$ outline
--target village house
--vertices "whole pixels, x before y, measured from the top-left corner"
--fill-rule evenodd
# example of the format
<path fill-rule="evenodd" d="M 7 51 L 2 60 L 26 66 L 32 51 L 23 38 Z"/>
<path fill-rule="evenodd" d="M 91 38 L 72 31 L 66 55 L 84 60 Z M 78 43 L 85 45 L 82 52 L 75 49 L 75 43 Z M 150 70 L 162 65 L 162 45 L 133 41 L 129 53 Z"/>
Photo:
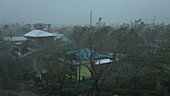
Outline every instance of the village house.
<path fill-rule="evenodd" d="M 105 64 L 109 64 L 112 63 L 111 56 L 106 55 L 98 53 L 96 53 L 93 51 L 87 48 L 81 48 L 83 49 L 72 51 L 70 51 L 66 53 L 67 55 L 67 60 L 71 61 L 73 63 L 73 67 L 74 65 L 77 69 L 77 81 L 79 77 L 79 75 L 81 80 L 87 78 L 85 79 L 91 78 L 92 74 L 89 69 L 90 68 L 91 68 L 90 59 L 91 59 L 95 62 L 94 63 L 96 70 L 98 70 L 98 74 L 100 70 L 101 72 L 100 68 L 105 66 Z M 104 66 L 99 66 L 99 65 L 103 65 Z"/>
<path fill-rule="evenodd" d="M 55 40 L 58 40 L 64 42 L 69 42 L 69 38 L 64 34 L 68 31 L 64 28 L 51 28 L 51 24 L 40 23 L 36 23 L 34 24 L 33 25 L 33 29 L 36 30 L 42 30 L 56 35 Z"/>
<path fill-rule="evenodd" d="M 33 29 L 38 30 L 44 30 L 45 31 L 51 29 L 51 24 L 40 23 L 36 23 L 34 24 L 33 25 Z"/>
<path fill-rule="evenodd" d="M 5 37 L 4 40 L 9 42 L 12 46 L 17 46 L 18 47 L 23 45 L 25 41 L 26 43 L 27 40 L 28 39 L 22 36 L 13 36 L 11 37 Z"/>
<path fill-rule="evenodd" d="M 24 37 L 28 38 L 27 39 L 27 45 L 31 47 L 42 47 L 40 48 L 46 47 L 54 42 L 54 39 L 56 35 L 45 31 L 39 30 L 33 30 L 29 32 L 25 34 L 24 33 Z"/>

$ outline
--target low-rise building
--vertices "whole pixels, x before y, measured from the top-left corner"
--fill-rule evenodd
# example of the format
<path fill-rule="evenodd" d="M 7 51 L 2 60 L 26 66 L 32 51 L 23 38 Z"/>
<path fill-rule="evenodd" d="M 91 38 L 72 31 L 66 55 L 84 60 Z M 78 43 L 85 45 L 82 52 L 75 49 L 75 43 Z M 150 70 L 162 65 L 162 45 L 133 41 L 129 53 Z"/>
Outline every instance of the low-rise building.
<path fill-rule="evenodd" d="M 76 66 L 77 70 L 77 81 L 78 79 L 83 80 L 85 78 L 91 78 L 93 74 L 92 73 L 89 69 L 93 68 L 92 67 L 91 65 L 93 65 L 90 63 L 93 63 L 95 67 L 96 72 L 97 71 L 101 71 L 98 69 L 101 69 L 102 66 L 96 67 L 99 65 L 104 64 L 108 64 L 112 62 L 111 58 L 113 57 L 106 55 L 98 53 L 95 52 L 87 48 L 83 48 L 83 49 L 72 51 L 70 51 L 66 53 L 68 58 L 67 59 L 71 61 L 73 64 L 73 66 Z M 91 60 L 93 61 L 90 61 Z"/>
<path fill-rule="evenodd" d="M 27 42 L 28 46 L 35 47 L 44 47 L 49 45 L 53 43 L 54 42 L 54 38 L 56 35 L 45 31 L 39 30 L 33 30 L 29 32 L 25 34 L 24 33 L 24 37 L 28 38 L 27 39 Z"/>
<path fill-rule="evenodd" d="M 4 40 L 10 42 L 11 42 L 12 45 L 16 46 L 20 45 L 28 39 L 22 36 L 14 36 L 12 37 L 5 37 Z"/>

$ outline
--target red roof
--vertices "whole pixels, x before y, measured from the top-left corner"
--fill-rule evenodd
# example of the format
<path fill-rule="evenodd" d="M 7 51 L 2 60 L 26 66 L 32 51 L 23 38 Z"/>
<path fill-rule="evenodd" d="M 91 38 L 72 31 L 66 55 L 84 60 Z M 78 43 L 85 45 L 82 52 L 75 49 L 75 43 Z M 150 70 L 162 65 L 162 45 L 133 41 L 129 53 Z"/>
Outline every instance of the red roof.
<path fill-rule="evenodd" d="M 68 31 L 64 28 L 59 28 L 56 30 L 61 31 L 67 32 Z"/>
<path fill-rule="evenodd" d="M 53 32 L 55 31 L 51 29 L 48 29 L 44 30 L 44 31 L 52 33 Z"/>
<path fill-rule="evenodd" d="M 49 29 L 43 30 L 51 33 L 55 32 L 60 31 L 66 32 L 68 31 L 64 28 L 60 28 L 56 29 Z"/>
<path fill-rule="evenodd" d="M 38 50 L 32 50 L 34 49 L 31 50 L 23 55 L 23 57 L 27 56 L 36 52 L 38 52 Z"/>

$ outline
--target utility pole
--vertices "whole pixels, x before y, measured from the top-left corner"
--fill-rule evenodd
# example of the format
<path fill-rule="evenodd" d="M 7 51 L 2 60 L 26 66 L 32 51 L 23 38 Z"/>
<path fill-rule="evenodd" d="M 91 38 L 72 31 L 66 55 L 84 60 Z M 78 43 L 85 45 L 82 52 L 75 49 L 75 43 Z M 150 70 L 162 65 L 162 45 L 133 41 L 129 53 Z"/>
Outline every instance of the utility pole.
<path fill-rule="evenodd" d="M 154 14 L 153 16 L 153 26 L 155 24 L 155 20 L 156 16 Z"/>
<path fill-rule="evenodd" d="M 92 25 L 92 11 L 90 11 L 90 28 Z"/>

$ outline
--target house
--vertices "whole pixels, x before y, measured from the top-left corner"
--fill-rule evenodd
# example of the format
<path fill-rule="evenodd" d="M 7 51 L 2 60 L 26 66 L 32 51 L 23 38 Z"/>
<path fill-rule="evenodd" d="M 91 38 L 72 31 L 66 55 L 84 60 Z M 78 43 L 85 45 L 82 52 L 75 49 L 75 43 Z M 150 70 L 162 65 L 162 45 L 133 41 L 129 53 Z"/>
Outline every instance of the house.
<path fill-rule="evenodd" d="M 81 80 L 85 78 L 91 78 L 92 75 L 89 69 L 90 68 L 91 68 L 90 60 L 93 60 L 95 65 L 104 64 L 112 62 L 111 58 L 113 57 L 106 55 L 98 53 L 95 52 L 87 48 L 83 48 L 83 49 L 72 51 L 70 51 L 66 53 L 67 55 L 67 60 L 70 60 L 73 64 L 73 65 L 77 67 L 77 78 L 81 77 L 80 78 Z M 99 61 L 100 60 L 102 61 Z"/>
<path fill-rule="evenodd" d="M 52 33 L 56 35 L 56 38 L 54 39 L 65 42 L 69 42 L 70 41 L 68 37 L 64 34 L 56 33 Z"/>
<path fill-rule="evenodd" d="M 38 30 L 47 30 L 51 29 L 51 24 L 40 23 L 37 23 L 33 24 L 33 29 Z"/>
<path fill-rule="evenodd" d="M 11 45 L 16 45 L 16 46 L 20 45 L 28 39 L 22 36 L 14 36 L 12 37 L 5 37 L 4 40 L 7 41 L 11 42 L 13 44 Z"/>
<path fill-rule="evenodd" d="M 28 46 L 35 47 L 43 47 L 48 46 L 48 45 L 53 43 L 54 39 L 54 38 L 56 35 L 45 31 L 39 30 L 33 30 L 29 32 L 25 34 L 23 34 L 25 35 L 23 36 L 27 38 L 27 42 Z"/>
<path fill-rule="evenodd" d="M 49 28 L 51 29 L 45 29 L 44 31 L 51 33 L 56 35 L 55 40 L 58 40 L 64 42 L 69 42 L 71 40 L 68 38 L 69 37 L 65 35 L 66 32 L 68 31 L 64 28 L 53 29 Z M 63 33 L 64 33 L 65 34 L 63 34 Z"/>
<path fill-rule="evenodd" d="M 77 59 L 83 60 L 96 59 L 97 60 L 98 59 L 109 58 L 113 58 L 110 56 L 106 55 L 95 52 L 94 51 L 87 48 L 81 48 L 83 49 L 72 51 L 70 51 L 65 54 L 70 55 L 74 54 L 75 55 Z"/>

